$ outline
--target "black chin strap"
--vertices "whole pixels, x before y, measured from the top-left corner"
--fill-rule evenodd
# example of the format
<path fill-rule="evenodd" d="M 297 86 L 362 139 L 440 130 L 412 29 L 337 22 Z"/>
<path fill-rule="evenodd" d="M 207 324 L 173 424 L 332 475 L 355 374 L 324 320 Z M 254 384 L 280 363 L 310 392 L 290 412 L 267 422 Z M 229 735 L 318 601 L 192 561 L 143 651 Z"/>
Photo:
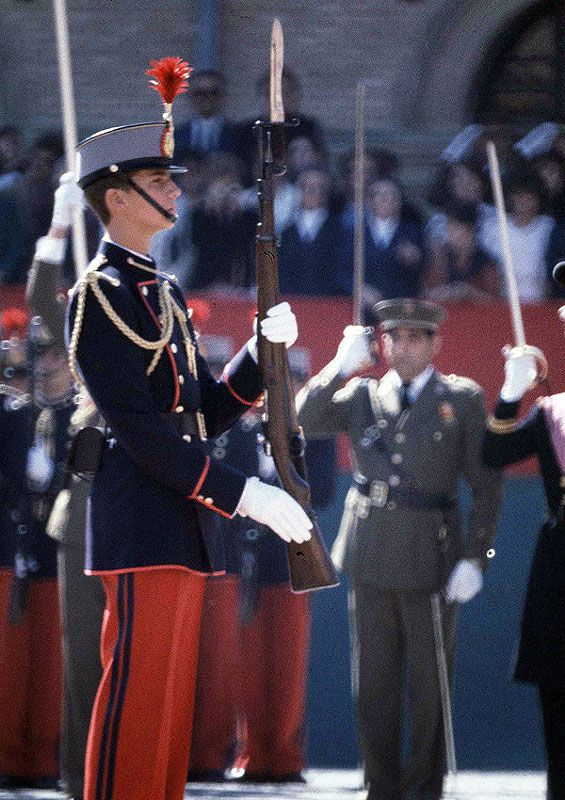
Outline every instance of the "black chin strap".
<path fill-rule="evenodd" d="M 178 220 L 178 215 L 169 212 L 155 200 L 126 173 L 121 173 L 121 177 L 141 196 L 154 208 L 165 217 L 168 221 L 175 222 Z"/>

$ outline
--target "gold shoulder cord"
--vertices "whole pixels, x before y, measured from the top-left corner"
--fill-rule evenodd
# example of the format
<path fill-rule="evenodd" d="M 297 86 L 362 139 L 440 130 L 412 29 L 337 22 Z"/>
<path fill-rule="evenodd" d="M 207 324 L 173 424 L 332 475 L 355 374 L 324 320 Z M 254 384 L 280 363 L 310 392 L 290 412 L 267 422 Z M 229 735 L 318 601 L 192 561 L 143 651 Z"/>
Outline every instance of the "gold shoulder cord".
<path fill-rule="evenodd" d="M 153 372 L 165 348 L 171 339 L 175 316 L 181 328 L 190 373 L 196 381 L 198 377 L 196 358 L 196 350 L 186 323 L 186 314 L 171 295 L 171 285 L 165 280 L 158 285 L 160 311 L 161 337 L 156 340 L 146 340 L 129 327 L 115 311 L 100 286 L 101 280 L 105 280 L 115 287 L 120 286 L 120 281 L 93 268 L 84 273 L 81 279 L 77 302 L 77 309 L 69 347 L 69 365 L 72 375 L 79 384 L 83 385 L 76 366 L 76 355 L 83 322 L 87 291 L 90 287 L 107 316 L 123 335 L 143 349 L 156 351 L 146 372 L 147 376 Z M 204 441 L 207 437 L 204 417 L 201 411 L 196 411 L 196 417 L 200 438 Z"/>

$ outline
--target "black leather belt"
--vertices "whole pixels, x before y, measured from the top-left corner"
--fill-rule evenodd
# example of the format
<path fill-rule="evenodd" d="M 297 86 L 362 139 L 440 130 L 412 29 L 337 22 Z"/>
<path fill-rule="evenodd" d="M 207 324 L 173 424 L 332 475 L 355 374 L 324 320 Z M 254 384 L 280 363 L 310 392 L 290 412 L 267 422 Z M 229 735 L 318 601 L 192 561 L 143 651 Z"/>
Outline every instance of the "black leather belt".
<path fill-rule="evenodd" d="M 195 414 L 190 412 L 183 412 L 179 413 L 173 412 L 161 413 L 161 416 L 166 422 L 169 425 L 182 436 L 194 438 L 198 441 L 200 439 Z"/>
<path fill-rule="evenodd" d="M 363 482 L 354 478 L 354 485 L 359 494 L 370 499 L 372 505 L 378 508 L 402 508 L 411 510 L 434 511 L 446 511 L 456 507 L 457 501 L 452 497 L 442 494 L 426 494 L 417 489 L 404 486 L 391 486 L 387 481 L 377 480 Z"/>

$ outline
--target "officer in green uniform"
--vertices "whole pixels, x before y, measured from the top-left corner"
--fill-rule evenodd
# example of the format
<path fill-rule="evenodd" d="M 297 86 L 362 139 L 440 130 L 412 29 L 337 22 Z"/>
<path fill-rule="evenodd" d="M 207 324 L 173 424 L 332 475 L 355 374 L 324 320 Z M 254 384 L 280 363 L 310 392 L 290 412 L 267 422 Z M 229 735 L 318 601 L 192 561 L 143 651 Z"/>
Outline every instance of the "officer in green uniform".
<path fill-rule="evenodd" d="M 435 652 L 431 599 L 433 594 L 442 593 L 445 648 L 450 669 L 454 650 L 457 603 L 469 601 L 482 587 L 482 572 L 495 531 L 501 499 L 501 476 L 481 463 L 481 444 L 486 415 L 482 389 L 470 379 L 437 373 L 432 361 L 440 346 L 438 327 L 445 315 L 441 307 L 426 301 L 396 299 L 379 302 L 374 310 L 381 327 L 382 353 L 390 368 L 382 379 L 354 377 L 343 386 L 343 381 L 368 365 L 375 344 L 360 325 L 347 327 L 335 357 L 298 395 L 299 420 L 307 437 L 346 433 L 351 445 L 354 473 L 333 555 L 336 565 L 347 573 L 351 581 L 355 626 L 353 672 L 358 698 L 358 726 L 370 800 L 437 800 L 441 796 L 445 756 L 440 686 Z M 459 481 L 462 475 L 470 485 L 472 496 L 468 538 L 463 538 L 457 497 Z M 405 763 L 401 762 L 402 716 L 404 689 L 408 688 L 412 749 Z"/>

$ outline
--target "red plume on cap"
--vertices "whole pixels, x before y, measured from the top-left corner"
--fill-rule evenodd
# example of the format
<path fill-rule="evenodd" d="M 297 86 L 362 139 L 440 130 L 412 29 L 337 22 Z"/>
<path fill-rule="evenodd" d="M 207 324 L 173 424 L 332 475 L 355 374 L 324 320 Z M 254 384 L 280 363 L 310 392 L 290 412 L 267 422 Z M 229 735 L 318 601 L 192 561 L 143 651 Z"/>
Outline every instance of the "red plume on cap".
<path fill-rule="evenodd" d="M 164 104 L 171 104 L 178 95 L 186 92 L 188 85 L 188 79 L 193 69 L 188 63 L 177 56 L 172 56 L 150 61 L 151 68 L 145 71 L 151 78 L 149 82 L 150 86 L 156 90 L 160 95 Z"/>
<path fill-rule="evenodd" d="M 174 132 L 172 116 L 172 103 L 178 95 L 185 92 L 188 87 L 188 77 L 193 70 L 188 63 L 178 57 L 166 57 L 162 59 L 150 61 L 151 68 L 145 72 L 150 78 L 149 85 L 160 94 L 164 104 L 163 118 L 165 126 L 161 142 L 161 152 L 164 157 L 172 158 L 174 150 Z"/>
<path fill-rule="evenodd" d="M 4 310 L 0 316 L 0 333 L 3 338 L 8 339 L 12 337 L 25 338 L 27 334 L 27 330 L 29 322 L 29 315 L 25 310 L 18 308 L 12 307 Z"/>

